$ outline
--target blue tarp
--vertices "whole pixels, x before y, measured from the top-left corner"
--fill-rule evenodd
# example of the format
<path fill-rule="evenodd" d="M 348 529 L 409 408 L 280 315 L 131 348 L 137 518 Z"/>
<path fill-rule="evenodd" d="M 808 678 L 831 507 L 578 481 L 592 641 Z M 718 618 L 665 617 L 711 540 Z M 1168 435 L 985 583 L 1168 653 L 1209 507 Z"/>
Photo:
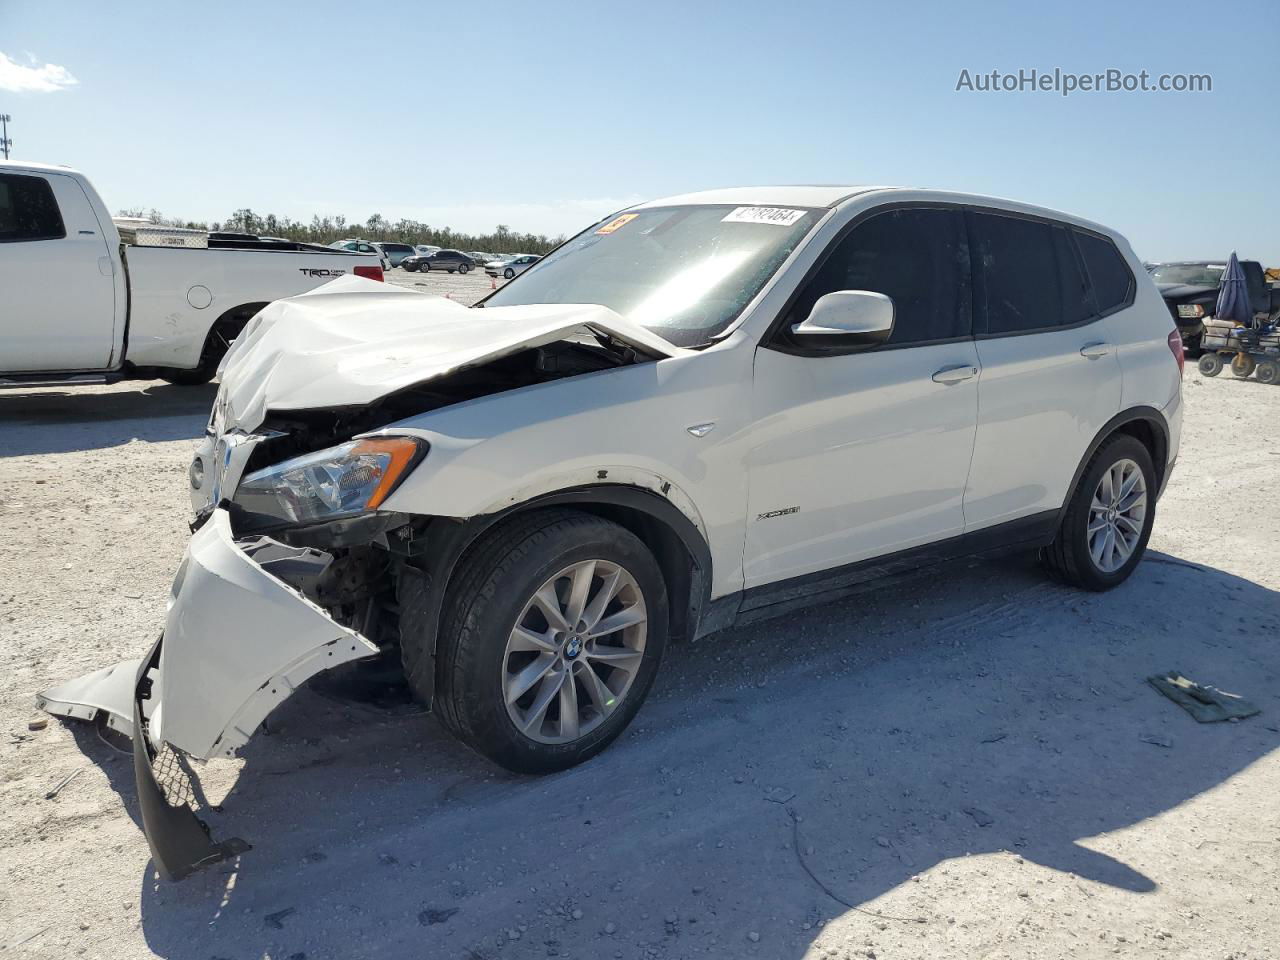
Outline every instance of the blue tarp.
<path fill-rule="evenodd" d="M 1216 317 L 1221 320 L 1227 320 L 1239 326 L 1251 326 L 1253 315 L 1245 274 L 1239 262 L 1237 255 L 1233 250 L 1221 279 L 1215 313 Z"/>

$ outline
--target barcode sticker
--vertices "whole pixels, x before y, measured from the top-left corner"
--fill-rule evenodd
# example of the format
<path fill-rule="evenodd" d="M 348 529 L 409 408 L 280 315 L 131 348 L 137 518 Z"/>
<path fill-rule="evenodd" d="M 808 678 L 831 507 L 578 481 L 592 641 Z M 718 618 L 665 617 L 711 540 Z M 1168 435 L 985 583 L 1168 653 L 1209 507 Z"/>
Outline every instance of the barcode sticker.
<path fill-rule="evenodd" d="M 760 223 L 787 226 L 791 226 L 804 216 L 806 211 L 797 209 L 751 206 L 736 208 L 723 218 L 722 222 Z"/>

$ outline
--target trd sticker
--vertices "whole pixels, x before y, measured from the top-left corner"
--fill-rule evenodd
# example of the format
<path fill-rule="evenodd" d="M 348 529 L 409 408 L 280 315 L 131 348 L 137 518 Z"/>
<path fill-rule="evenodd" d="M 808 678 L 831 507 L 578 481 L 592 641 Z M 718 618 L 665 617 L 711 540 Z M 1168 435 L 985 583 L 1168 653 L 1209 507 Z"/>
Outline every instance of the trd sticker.
<path fill-rule="evenodd" d="M 596 230 L 595 233 L 599 235 L 606 235 L 611 234 L 625 225 L 638 216 L 636 213 L 628 213 L 619 216 L 607 224 Z"/>
<path fill-rule="evenodd" d="M 798 513 L 800 508 L 797 506 L 793 506 L 764 513 L 758 514 L 756 518 L 757 521 Z"/>
<path fill-rule="evenodd" d="M 298 268 L 303 273 L 309 277 L 313 278 L 326 277 L 336 277 L 345 275 L 347 271 L 343 269 L 309 268 Z"/>

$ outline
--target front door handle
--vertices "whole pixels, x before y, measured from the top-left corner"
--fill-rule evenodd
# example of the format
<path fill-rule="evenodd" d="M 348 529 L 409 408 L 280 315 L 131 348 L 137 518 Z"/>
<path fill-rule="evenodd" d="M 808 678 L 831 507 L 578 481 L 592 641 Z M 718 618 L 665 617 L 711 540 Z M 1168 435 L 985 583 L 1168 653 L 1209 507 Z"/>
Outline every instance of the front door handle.
<path fill-rule="evenodd" d="M 1092 360 L 1107 356 L 1112 350 L 1112 346 L 1104 342 L 1095 342 L 1084 345 L 1079 351 L 1081 356 Z"/>
<path fill-rule="evenodd" d="M 960 365 L 941 369 L 932 375 L 932 380 L 936 383 L 951 385 L 971 379 L 977 375 L 978 369 L 971 365 Z"/>

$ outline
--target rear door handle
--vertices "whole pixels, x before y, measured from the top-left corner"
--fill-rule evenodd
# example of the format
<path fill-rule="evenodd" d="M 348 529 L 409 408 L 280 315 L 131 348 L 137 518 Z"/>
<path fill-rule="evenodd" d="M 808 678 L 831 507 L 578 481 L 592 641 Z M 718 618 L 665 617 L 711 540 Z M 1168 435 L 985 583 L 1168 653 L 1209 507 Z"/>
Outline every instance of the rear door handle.
<path fill-rule="evenodd" d="M 1087 344 L 1080 349 L 1080 355 L 1091 360 L 1106 356 L 1112 351 L 1112 346 L 1104 342 L 1097 342 Z"/>
<path fill-rule="evenodd" d="M 936 383 L 950 385 L 971 379 L 977 375 L 978 369 L 971 365 L 961 365 L 944 368 L 932 374 L 932 380 Z"/>

